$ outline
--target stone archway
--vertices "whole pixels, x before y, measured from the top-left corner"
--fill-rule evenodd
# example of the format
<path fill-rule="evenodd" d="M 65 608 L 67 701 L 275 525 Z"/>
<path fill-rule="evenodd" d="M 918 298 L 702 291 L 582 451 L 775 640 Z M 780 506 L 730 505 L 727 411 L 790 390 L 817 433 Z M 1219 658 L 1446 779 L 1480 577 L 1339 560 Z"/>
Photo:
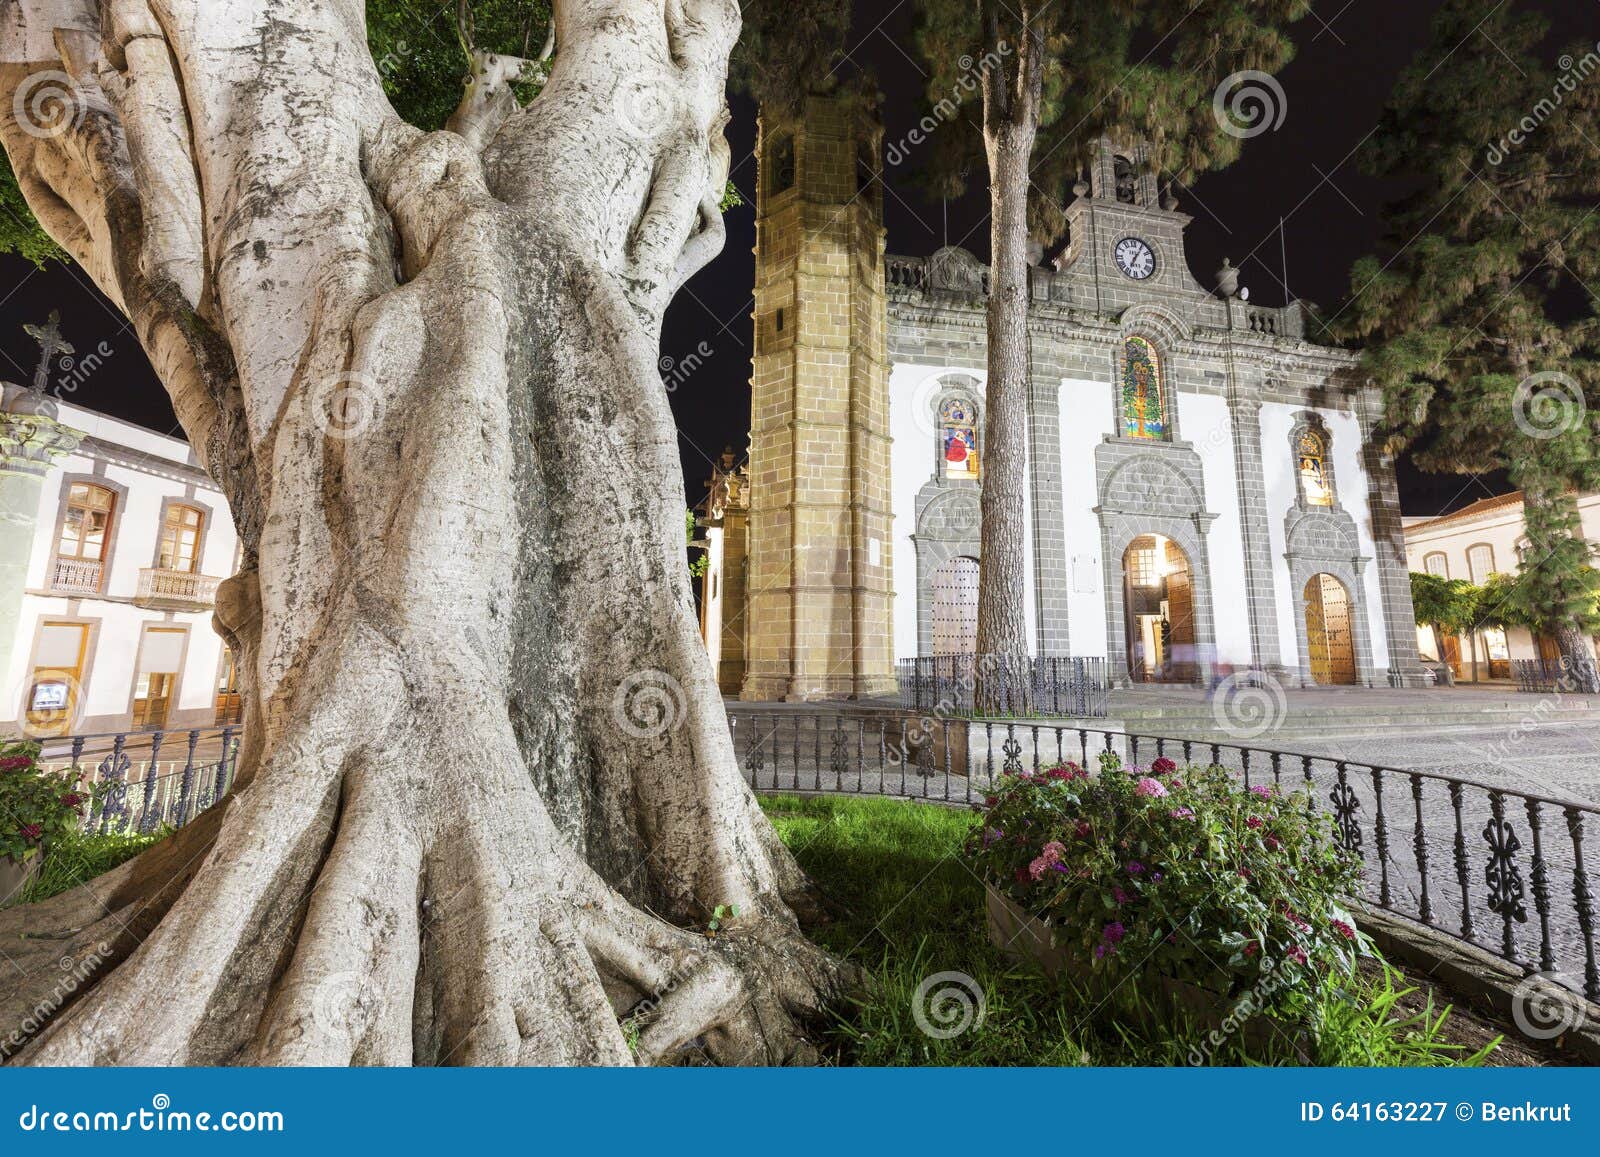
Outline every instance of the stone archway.
<path fill-rule="evenodd" d="M 1345 584 L 1330 573 L 1319 572 L 1308 579 L 1302 591 L 1304 610 L 1304 625 L 1308 655 L 1307 661 L 1312 681 L 1318 685 L 1350 685 L 1358 682 L 1354 624 L 1355 605 Z"/>

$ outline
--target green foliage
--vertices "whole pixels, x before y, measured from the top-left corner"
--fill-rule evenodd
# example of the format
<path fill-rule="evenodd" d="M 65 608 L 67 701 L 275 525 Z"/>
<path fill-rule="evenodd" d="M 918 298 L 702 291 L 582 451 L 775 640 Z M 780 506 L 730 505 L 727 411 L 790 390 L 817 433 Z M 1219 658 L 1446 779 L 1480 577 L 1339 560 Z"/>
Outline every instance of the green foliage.
<path fill-rule="evenodd" d="M 719 904 L 715 908 L 707 926 L 708 935 L 715 936 L 724 926 L 727 922 L 738 917 L 740 910 L 738 904 L 726 905 Z"/>
<path fill-rule="evenodd" d="M 936 805 L 897 800 L 778 796 L 761 800 L 782 838 L 839 914 L 811 933 L 820 944 L 868 969 L 869 984 L 839 1015 L 830 1034 L 842 1063 L 866 1065 L 1173 1065 L 1190 1063 L 1198 1049 L 1210 1065 L 1299 1064 L 1305 1059 L 1290 1048 L 1248 1044 L 1237 1035 L 1215 1050 L 1206 1043 L 1210 1029 L 1180 1017 L 1146 1029 L 1098 1018 L 1091 994 L 1012 966 L 990 943 L 983 923 L 984 887 L 958 854 L 972 826 L 970 813 Z M 1399 998 L 1412 992 L 1385 970 L 1366 968 L 1356 978 L 1331 978 L 1316 992 L 1310 1058 L 1314 1064 L 1443 1065 L 1480 1063 L 1484 1053 L 1470 1055 L 1441 1038 L 1441 1016 L 1429 1016 L 1426 1026 L 1401 1008 Z M 914 1011 L 926 979 L 942 971 L 963 973 L 985 1000 L 983 1022 L 950 1037 L 932 1038 L 916 1024 Z"/>
<path fill-rule="evenodd" d="M 81 785 L 81 778 L 75 769 L 67 776 L 44 770 L 37 764 L 41 746 L 35 741 L 0 741 L 0 855 L 24 863 L 77 827 L 93 802 L 92 792 Z"/>
<path fill-rule="evenodd" d="M 461 100 L 470 60 L 457 26 L 457 0 L 370 0 L 366 7 L 369 49 L 383 79 L 385 90 L 398 113 L 411 124 L 430 131 L 442 128 Z M 538 56 L 543 46 L 550 21 L 549 0 L 472 0 L 473 43 L 479 50 L 532 59 Z M 517 93 L 524 104 L 537 90 L 529 85 Z"/>
<path fill-rule="evenodd" d="M 1599 486 L 1600 329 L 1592 287 L 1600 280 L 1600 219 L 1592 210 L 1600 185 L 1600 135 L 1593 132 L 1600 106 L 1600 83 L 1541 53 L 1548 23 L 1525 2 L 1447 0 L 1436 15 L 1431 42 L 1401 77 L 1362 161 L 1368 171 L 1416 190 L 1388 210 L 1385 247 L 1353 268 L 1350 299 L 1335 316 L 1341 335 L 1366 341 L 1365 368 L 1385 392 L 1390 448 L 1408 447 L 1420 467 L 1449 472 L 1506 470 L 1525 496 L 1530 561 L 1517 579 L 1532 622 L 1570 625 L 1592 607 L 1594 584 L 1578 535 L 1573 492 Z M 1568 48 L 1568 65 L 1595 69 L 1600 61 L 1590 44 Z"/>
<path fill-rule="evenodd" d="M 1032 154 L 1030 224 L 1037 240 L 1047 244 L 1059 238 L 1064 222 L 1060 214 L 1097 138 L 1108 133 L 1131 133 L 1149 140 L 1154 170 L 1180 181 L 1236 161 L 1243 141 L 1224 131 L 1213 109 L 1213 96 L 1223 80 L 1244 69 L 1273 73 L 1292 60 L 1294 49 L 1286 28 L 1310 12 L 1310 0 L 1223 0 L 1198 5 L 1189 0 L 1063 0 L 1027 6 L 988 0 L 933 0 L 919 6 L 918 45 L 928 72 L 927 99 L 935 109 L 960 104 L 957 122 L 937 128 L 932 152 L 925 162 L 937 191 L 958 196 L 974 173 L 984 172 L 981 93 L 974 83 L 987 54 L 996 54 L 1013 90 L 1025 23 L 1042 38 L 1047 64 L 1043 79 L 1039 134 Z"/>
<path fill-rule="evenodd" d="M 762 110 L 784 119 L 797 115 L 802 99 L 809 93 L 830 91 L 840 84 L 837 68 L 844 54 L 851 13 L 851 0 L 809 0 L 805 3 L 774 3 L 770 0 L 741 0 L 743 28 L 729 66 L 732 86 L 748 94 Z"/>
<path fill-rule="evenodd" d="M 1146 989 L 1157 977 L 1191 983 L 1229 1001 L 1256 989 L 1258 1005 L 1284 1015 L 1303 1013 L 1322 977 L 1351 972 L 1357 952 L 1355 924 L 1338 899 L 1356 890 L 1360 862 L 1333 842 L 1327 815 L 1308 811 L 1305 799 L 1263 785 L 1246 791 L 1224 770 L 1157 760 L 1147 774 L 1124 770 L 1115 754 L 1104 753 L 1097 776 L 1073 765 L 1006 778 L 965 845 L 973 868 L 1027 911 L 1054 926 L 1054 946 L 1065 951 L 1080 973 L 1097 972 L 1107 992 Z"/>
<path fill-rule="evenodd" d="M 68 261 L 68 256 L 40 227 L 26 203 L 7 156 L 0 149 L 0 253 L 11 253 L 31 262 L 38 268 L 50 260 Z"/>
<path fill-rule="evenodd" d="M 36 902 L 70 890 L 122 864 L 171 834 L 171 829 L 165 828 L 149 835 L 131 835 L 87 833 L 75 828 L 50 842 L 38 875 L 28 886 L 20 898 L 22 902 Z"/>
<path fill-rule="evenodd" d="M 1435 627 L 1447 634 L 1457 634 L 1470 630 L 1476 620 L 1478 601 L 1474 585 L 1464 579 L 1449 579 L 1421 572 L 1411 572 L 1410 579 L 1412 598 L 1417 622 Z"/>

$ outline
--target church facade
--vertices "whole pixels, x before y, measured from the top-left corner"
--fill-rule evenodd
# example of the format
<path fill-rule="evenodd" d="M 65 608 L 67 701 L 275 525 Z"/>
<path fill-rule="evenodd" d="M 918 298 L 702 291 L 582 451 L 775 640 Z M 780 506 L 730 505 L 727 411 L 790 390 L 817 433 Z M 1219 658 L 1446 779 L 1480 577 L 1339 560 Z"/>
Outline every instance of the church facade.
<path fill-rule="evenodd" d="M 1026 581 L 1028 628 L 1036 655 L 1106 656 L 1115 682 L 1192 681 L 1250 667 L 1292 684 L 1422 685 L 1428 678 L 1419 662 L 1393 465 L 1370 438 L 1382 400 L 1358 375 L 1355 355 L 1306 341 L 1302 307 L 1253 307 L 1226 266 L 1212 292 L 1194 282 L 1183 251 L 1187 218 L 1143 170 L 1138 147 L 1103 141 L 1070 207 L 1068 248 L 1030 273 Z M 876 128 L 828 101 L 813 100 L 801 125 L 763 133 L 760 155 L 752 436 L 737 525 L 742 573 L 730 584 L 726 549 L 705 580 L 741 597 L 717 600 L 720 646 L 739 655 L 719 664 L 724 692 L 753 700 L 869 696 L 893 689 L 893 657 L 971 653 L 975 647 L 984 425 L 986 266 L 958 247 L 918 259 L 885 255 Z"/>

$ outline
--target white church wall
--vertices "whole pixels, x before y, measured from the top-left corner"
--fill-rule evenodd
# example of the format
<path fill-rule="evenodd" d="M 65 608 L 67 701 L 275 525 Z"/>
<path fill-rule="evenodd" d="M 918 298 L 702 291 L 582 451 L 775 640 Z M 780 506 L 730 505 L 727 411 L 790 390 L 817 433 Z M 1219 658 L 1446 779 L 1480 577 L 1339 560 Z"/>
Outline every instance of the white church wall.
<path fill-rule="evenodd" d="M 1068 559 L 1068 635 L 1072 655 L 1092 658 L 1107 655 L 1105 572 L 1100 521 L 1094 510 L 1098 503 L 1094 449 L 1112 432 L 1113 396 L 1109 381 L 1068 378 L 1061 382 L 1059 400 L 1064 528 Z"/>
<path fill-rule="evenodd" d="M 1261 430 L 1275 596 L 1283 663 L 1292 669 L 1300 664 L 1297 592 L 1293 591 L 1285 558 L 1285 520 L 1297 494 L 1296 464 L 1290 446 L 1290 435 L 1298 414 L 1309 408 L 1268 401 L 1261 408 Z M 1340 506 L 1355 520 L 1360 554 L 1369 559 L 1362 578 L 1375 675 L 1380 675 L 1391 663 L 1383 609 L 1383 596 L 1369 499 L 1370 482 L 1361 457 L 1361 429 L 1355 416 L 1347 411 L 1312 407 L 1322 418 L 1332 440 L 1333 473 Z"/>
<path fill-rule="evenodd" d="M 1245 560 L 1231 421 L 1224 397 L 1178 391 L 1179 428 L 1182 439 L 1191 443 L 1201 458 L 1207 511 L 1217 514 L 1205 538 L 1212 594 L 1217 660 L 1220 664 L 1245 666 L 1254 661 L 1249 626 Z"/>

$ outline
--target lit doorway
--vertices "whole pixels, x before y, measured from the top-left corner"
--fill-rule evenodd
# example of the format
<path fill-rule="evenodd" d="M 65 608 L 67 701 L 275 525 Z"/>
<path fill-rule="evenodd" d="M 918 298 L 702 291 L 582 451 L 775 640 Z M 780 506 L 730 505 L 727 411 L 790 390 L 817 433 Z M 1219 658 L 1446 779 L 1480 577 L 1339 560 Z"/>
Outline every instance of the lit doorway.
<path fill-rule="evenodd" d="M 145 628 L 141 643 L 132 714 L 132 726 L 136 729 L 166 729 L 176 693 L 179 672 L 182 666 L 187 630 L 181 627 L 150 627 Z"/>
<path fill-rule="evenodd" d="M 81 682 L 88 646 L 89 625 L 77 623 L 47 622 L 42 625 L 35 654 L 26 710 L 28 733 L 36 738 L 65 735 L 75 725 L 80 709 Z"/>
<path fill-rule="evenodd" d="M 1135 538 L 1123 555 L 1125 623 L 1129 679 L 1134 682 L 1192 683 L 1199 676 L 1192 573 L 1188 556 L 1175 541 L 1152 533 Z"/>
<path fill-rule="evenodd" d="M 1344 584 L 1330 574 L 1322 573 L 1312 576 L 1304 588 L 1305 620 L 1311 675 L 1317 685 L 1356 684 L 1357 678 L 1352 630 L 1350 595 Z"/>

